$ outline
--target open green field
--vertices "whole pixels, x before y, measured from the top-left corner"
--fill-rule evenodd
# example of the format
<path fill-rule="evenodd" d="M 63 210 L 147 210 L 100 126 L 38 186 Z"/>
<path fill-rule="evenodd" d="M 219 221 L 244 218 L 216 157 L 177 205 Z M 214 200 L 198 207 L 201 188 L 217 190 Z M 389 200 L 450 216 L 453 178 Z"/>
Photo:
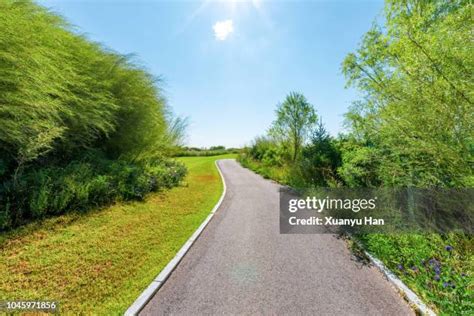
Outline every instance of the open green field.
<path fill-rule="evenodd" d="M 209 157 L 187 157 L 178 159 L 186 164 L 189 172 L 183 185 L 165 192 L 152 194 L 143 202 L 119 203 L 109 207 L 83 214 L 72 213 L 31 224 L 0 236 L 0 300 L 13 299 L 58 300 L 61 312 L 74 313 L 116 314 L 123 312 L 148 285 L 175 254 L 206 217 L 221 195 L 223 187 L 220 177 L 214 163 L 217 159 L 234 158 L 235 154 Z"/>

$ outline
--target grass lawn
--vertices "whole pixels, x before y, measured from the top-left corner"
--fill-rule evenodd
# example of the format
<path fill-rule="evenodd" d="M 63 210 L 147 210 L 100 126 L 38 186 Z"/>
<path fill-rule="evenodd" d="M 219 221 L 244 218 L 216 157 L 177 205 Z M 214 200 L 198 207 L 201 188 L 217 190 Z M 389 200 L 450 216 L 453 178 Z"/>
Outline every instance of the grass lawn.
<path fill-rule="evenodd" d="M 58 300 L 62 312 L 69 313 L 122 314 L 169 261 L 206 217 L 221 195 L 223 188 L 220 177 L 214 163 L 216 159 L 235 158 L 235 154 L 206 157 L 186 157 L 178 159 L 186 164 L 189 172 L 183 185 L 165 192 L 152 194 L 143 202 L 118 203 L 112 206 L 83 214 L 68 214 L 28 225 L 0 236 L 0 300 L 22 299 L 27 300 Z"/>

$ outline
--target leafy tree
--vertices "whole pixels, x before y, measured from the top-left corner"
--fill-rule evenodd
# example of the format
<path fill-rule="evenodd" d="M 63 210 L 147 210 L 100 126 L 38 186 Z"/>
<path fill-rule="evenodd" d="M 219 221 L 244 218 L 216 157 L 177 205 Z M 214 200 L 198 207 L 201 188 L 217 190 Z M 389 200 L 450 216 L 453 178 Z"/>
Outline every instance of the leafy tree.
<path fill-rule="evenodd" d="M 474 182 L 472 163 L 474 150 L 474 101 L 472 44 L 469 35 L 472 30 L 472 5 L 467 1 L 387 1 L 384 27 L 375 25 L 364 37 L 358 51 L 348 55 L 343 64 L 343 71 L 349 83 L 365 93 L 365 99 L 356 104 L 347 115 L 348 123 L 358 154 L 344 152 L 343 159 L 345 165 L 342 170 L 344 176 L 353 178 L 349 183 L 367 183 L 367 179 L 353 179 L 358 173 L 363 177 L 374 173 L 379 180 L 371 179 L 370 183 L 380 182 L 387 185 L 404 186 L 472 186 Z M 364 171 L 365 167 L 377 169 Z"/>
<path fill-rule="evenodd" d="M 365 143 L 361 143 L 353 138 L 350 138 L 341 140 L 341 157 L 342 165 L 337 170 L 338 176 L 342 178 L 344 182 L 344 184 L 350 187 L 376 187 L 382 184 L 379 174 L 381 163 L 381 154 L 378 149 Z"/>
<path fill-rule="evenodd" d="M 185 173 L 184 167 L 165 159 L 182 143 L 187 121 L 172 115 L 160 88 L 160 81 L 130 59 L 91 41 L 74 31 L 63 18 L 30 1 L 0 0 L 0 229 L 11 227 L 30 219 L 63 212 L 76 208 L 83 209 L 118 198 L 141 198 L 148 192 L 177 184 Z"/>
<path fill-rule="evenodd" d="M 287 144 L 291 147 L 292 153 L 291 159 L 294 162 L 297 158 L 305 141 L 307 140 L 310 132 L 317 121 L 317 116 L 313 107 L 301 93 L 291 92 L 286 98 L 284 102 L 278 105 L 276 112 L 277 118 L 273 123 L 270 129 L 269 134 Z"/>

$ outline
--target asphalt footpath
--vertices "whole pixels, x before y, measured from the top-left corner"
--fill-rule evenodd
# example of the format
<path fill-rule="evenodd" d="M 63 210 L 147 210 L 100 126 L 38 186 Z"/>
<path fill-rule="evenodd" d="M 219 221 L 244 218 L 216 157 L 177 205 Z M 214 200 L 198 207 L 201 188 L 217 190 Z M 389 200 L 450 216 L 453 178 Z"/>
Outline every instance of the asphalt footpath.
<path fill-rule="evenodd" d="M 220 315 L 225 314 L 256 315 L 415 315 L 411 308 L 377 269 L 355 259 L 344 241 L 331 234 L 311 234 L 291 235 L 279 234 L 279 185 L 260 176 L 242 167 L 234 160 L 220 160 L 218 164 L 224 176 L 227 187 L 227 193 L 221 206 L 209 224 L 166 282 L 143 309 L 140 315 Z"/>

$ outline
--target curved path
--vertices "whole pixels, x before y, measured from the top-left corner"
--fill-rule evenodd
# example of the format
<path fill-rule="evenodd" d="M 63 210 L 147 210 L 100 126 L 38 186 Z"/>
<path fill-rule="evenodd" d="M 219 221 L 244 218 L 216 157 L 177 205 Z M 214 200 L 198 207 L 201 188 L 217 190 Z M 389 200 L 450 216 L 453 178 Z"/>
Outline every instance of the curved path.
<path fill-rule="evenodd" d="M 370 268 L 353 260 L 345 242 L 330 235 L 280 235 L 279 230 L 279 185 L 267 180 L 242 167 L 233 160 L 222 160 L 218 163 L 226 181 L 227 191 L 224 201 L 212 220 L 169 278 L 142 311 L 141 315 L 179 314 L 184 315 L 219 314 L 261 314 L 364 315 L 414 315 L 412 311 L 376 268 Z"/>

